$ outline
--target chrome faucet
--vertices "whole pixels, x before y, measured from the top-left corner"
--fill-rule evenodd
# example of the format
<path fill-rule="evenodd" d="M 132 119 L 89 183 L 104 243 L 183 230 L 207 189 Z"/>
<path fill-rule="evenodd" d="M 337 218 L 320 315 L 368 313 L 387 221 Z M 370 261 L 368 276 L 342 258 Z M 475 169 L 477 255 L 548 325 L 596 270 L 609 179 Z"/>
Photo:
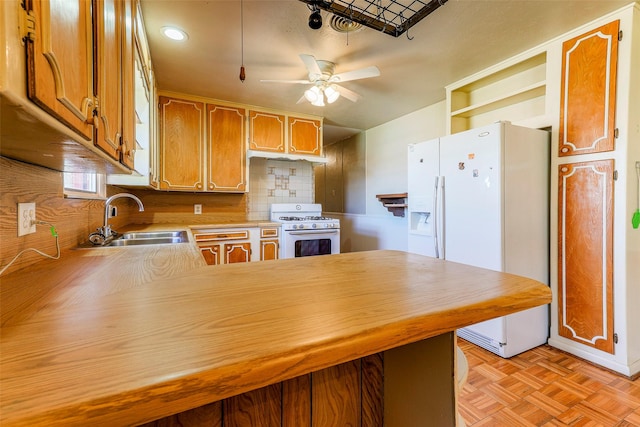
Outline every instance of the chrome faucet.
<path fill-rule="evenodd" d="M 90 234 L 89 239 L 94 245 L 102 245 L 111 240 L 118 234 L 111 229 L 110 225 L 108 224 L 109 212 L 111 204 L 115 199 L 127 197 L 135 200 L 138 204 L 140 212 L 144 211 L 144 207 L 142 201 L 135 195 L 128 193 L 118 193 L 105 200 L 104 223 L 102 227 L 98 228 L 96 232 Z"/>

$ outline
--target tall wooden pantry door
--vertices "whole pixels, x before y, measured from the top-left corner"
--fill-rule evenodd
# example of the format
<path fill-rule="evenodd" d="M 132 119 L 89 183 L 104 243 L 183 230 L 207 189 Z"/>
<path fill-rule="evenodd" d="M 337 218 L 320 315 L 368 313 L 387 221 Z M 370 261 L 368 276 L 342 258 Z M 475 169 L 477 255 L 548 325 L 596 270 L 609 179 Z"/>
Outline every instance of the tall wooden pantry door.
<path fill-rule="evenodd" d="M 613 354 L 615 341 L 613 306 L 613 229 L 614 161 L 606 153 L 615 150 L 615 116 L 617 57 L 619 34 L 619 21 L 614 21 L 563 43 L 559 157 L 567 157 L 567 163 L 558 165 L 558 335 L 574 341 Z"/>

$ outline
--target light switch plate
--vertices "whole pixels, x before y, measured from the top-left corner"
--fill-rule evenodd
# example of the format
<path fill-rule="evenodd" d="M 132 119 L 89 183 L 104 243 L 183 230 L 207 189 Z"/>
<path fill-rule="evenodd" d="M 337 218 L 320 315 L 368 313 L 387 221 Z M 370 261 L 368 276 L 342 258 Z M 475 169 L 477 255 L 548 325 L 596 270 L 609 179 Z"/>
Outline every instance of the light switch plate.
<path fill-rule="evenodd" d="M 202 204 L 194 204 L 194 213 L 195 215 L 199 215 L 202 214 Z"/>
<path fill-rule="evenodd" d="M 36 203 L 18 203 L 18 236 L 22 236 L 36 232 Z"/>

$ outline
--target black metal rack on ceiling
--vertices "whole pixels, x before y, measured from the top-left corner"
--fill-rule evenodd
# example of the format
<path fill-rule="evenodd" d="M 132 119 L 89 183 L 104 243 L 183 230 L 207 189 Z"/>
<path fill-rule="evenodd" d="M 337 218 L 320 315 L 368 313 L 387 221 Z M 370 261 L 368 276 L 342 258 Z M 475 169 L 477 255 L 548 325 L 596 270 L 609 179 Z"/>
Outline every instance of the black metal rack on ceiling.
<path fill-rule="evenodd" d="M 446 0 L 353 0 L 349 1 L 339 0 L 299 0 L 314 8 L 318 8 L 329 12 L 333 14 L 396 37 L 400 36 L 410 28 L 448 1 Z"/>

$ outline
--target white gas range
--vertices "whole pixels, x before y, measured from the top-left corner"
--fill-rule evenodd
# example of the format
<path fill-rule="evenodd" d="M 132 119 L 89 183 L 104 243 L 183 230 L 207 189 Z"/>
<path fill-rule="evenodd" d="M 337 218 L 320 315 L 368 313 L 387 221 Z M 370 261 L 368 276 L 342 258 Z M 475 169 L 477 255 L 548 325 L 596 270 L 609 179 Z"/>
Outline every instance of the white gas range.
<path fill-rule="evenodd" d="M 272 204 L 270 210 L 270 220 L 281 223 L 281 232 L 280 258 L 291 258 L 340 253 L 340 220 L 333 218 L 322 217 L 322 206 L 318 204 L 311 204 Z"/>

